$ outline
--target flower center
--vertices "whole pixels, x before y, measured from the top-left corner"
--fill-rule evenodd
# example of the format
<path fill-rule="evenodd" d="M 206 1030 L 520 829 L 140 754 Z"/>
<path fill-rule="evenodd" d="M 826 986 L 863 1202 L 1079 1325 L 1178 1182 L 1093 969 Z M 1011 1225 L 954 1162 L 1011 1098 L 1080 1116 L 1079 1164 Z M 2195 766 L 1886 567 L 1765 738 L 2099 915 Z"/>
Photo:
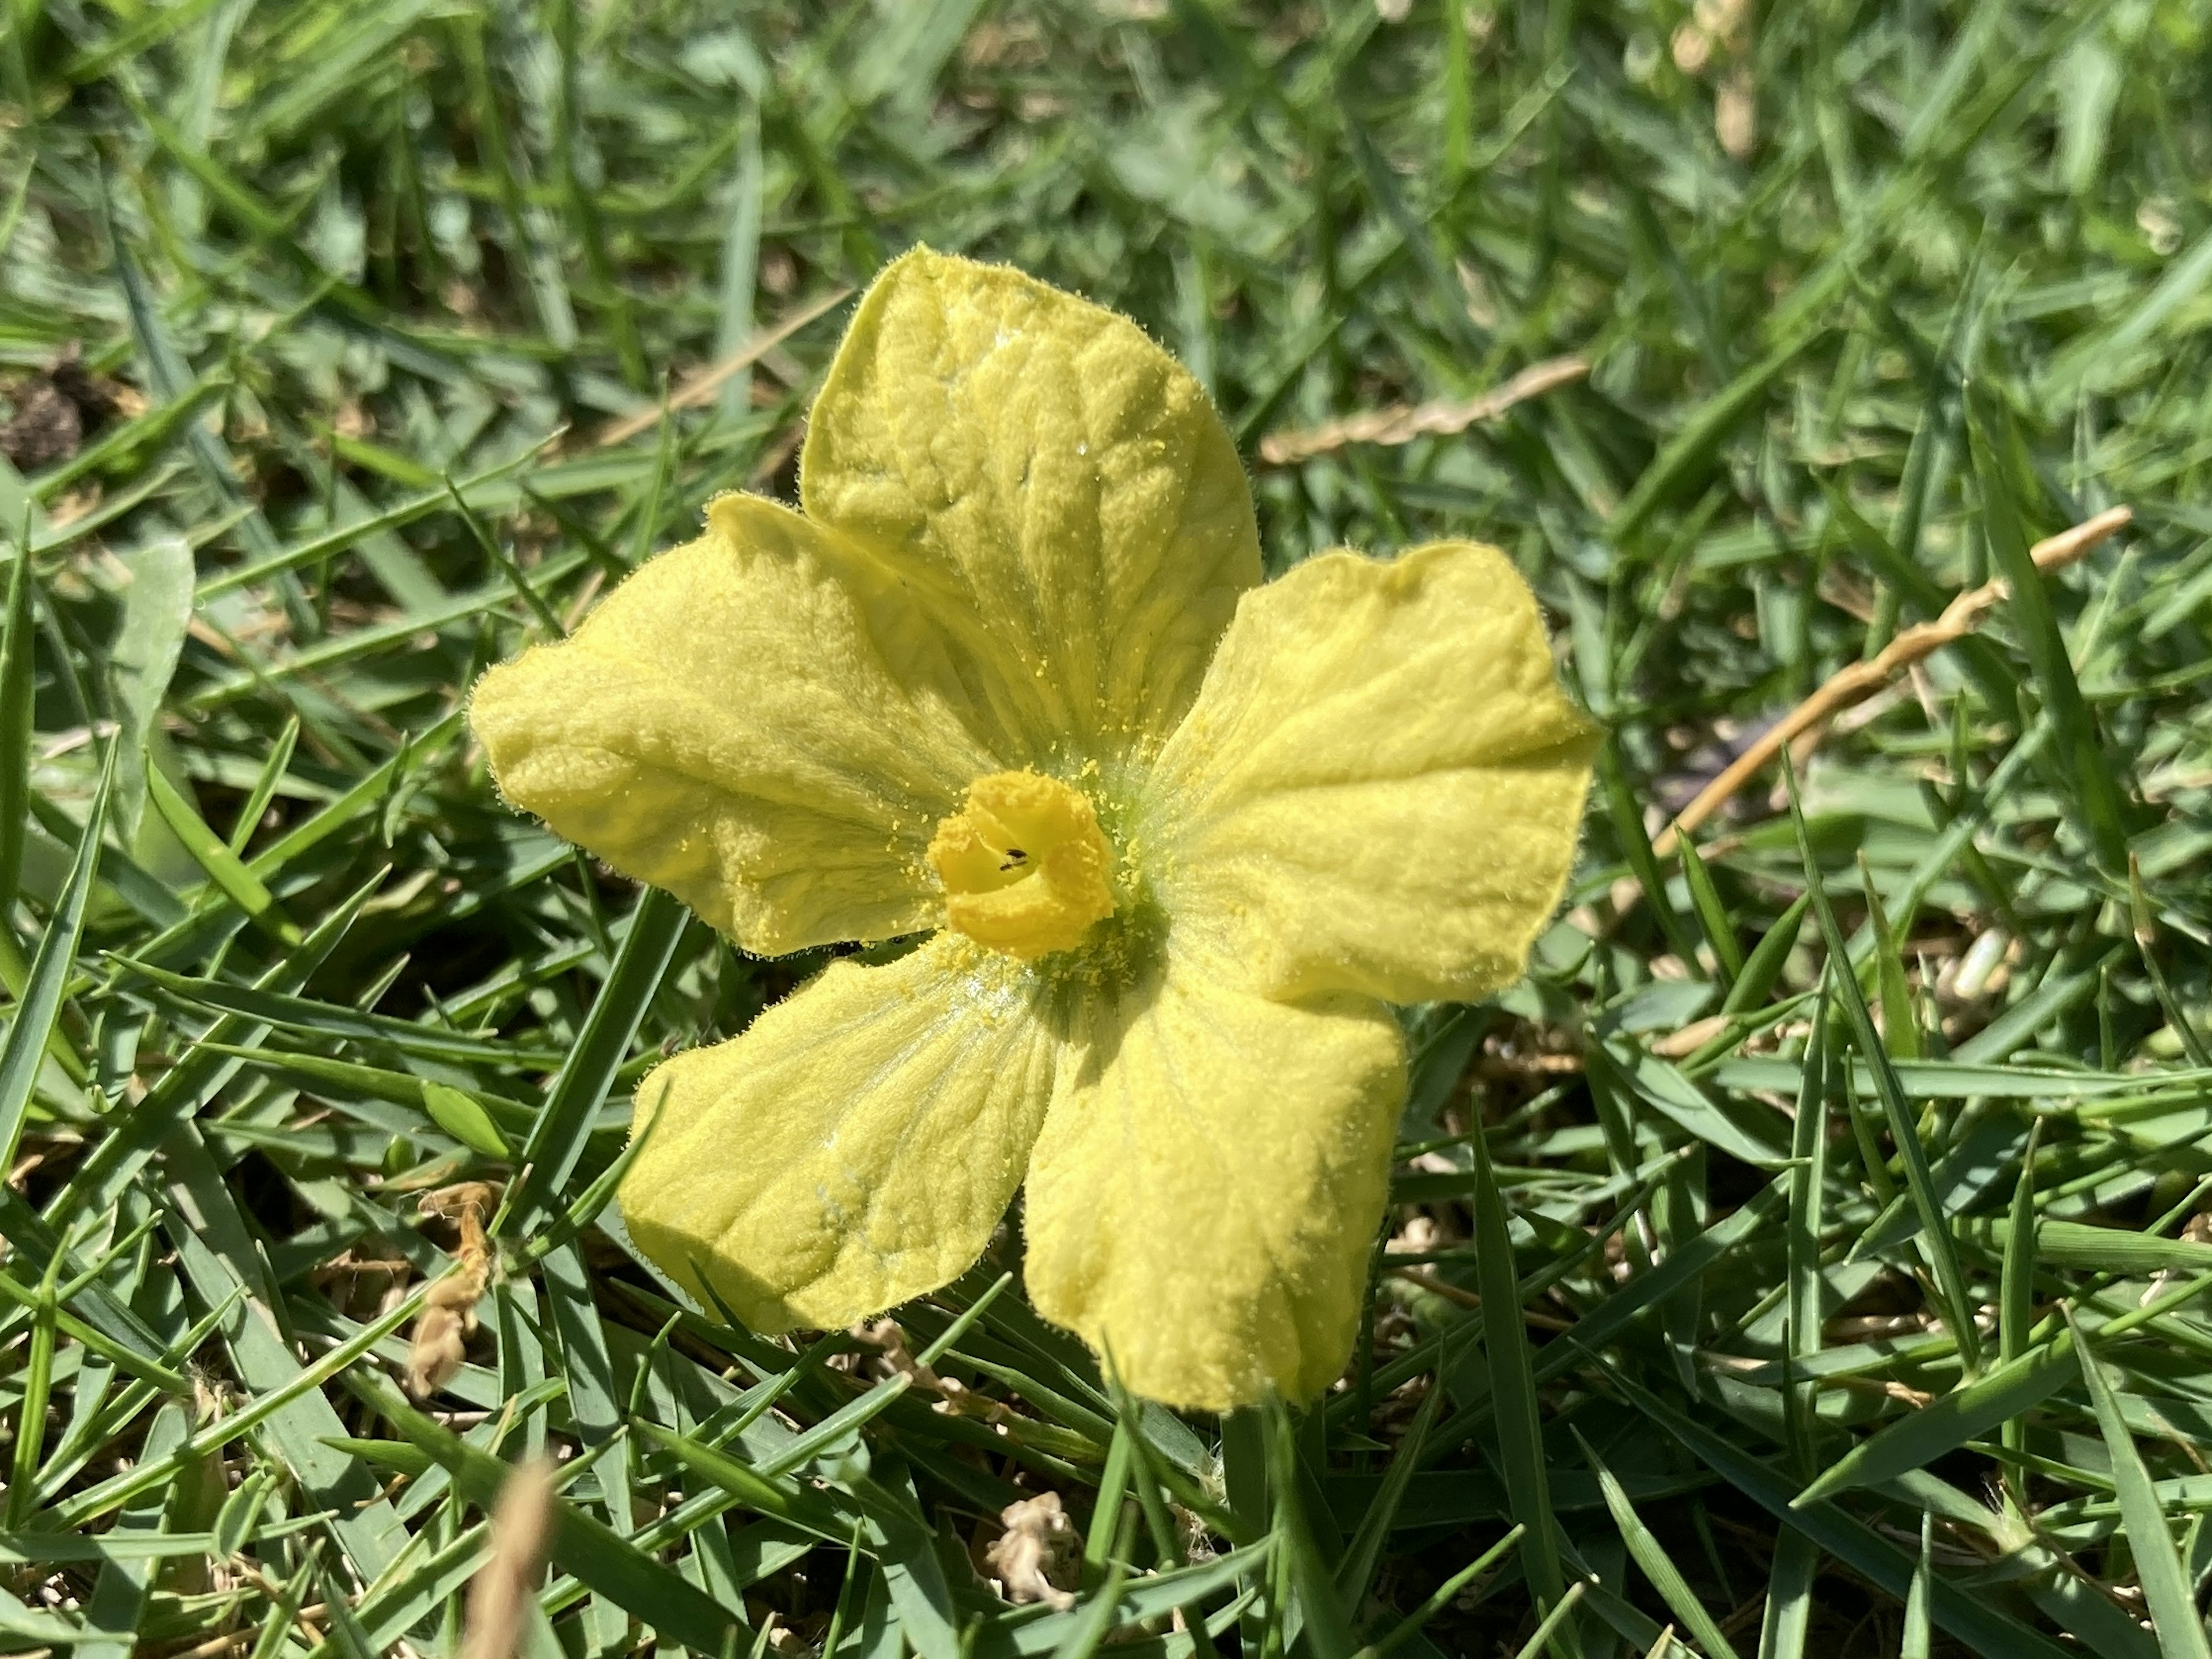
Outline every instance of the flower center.
<path fill-rule="evenodd" d="M 1114 914 L 1115 904 L 1109 880 L 1113 857 L 1089 798 L 1064 783 L 1029 770 L 985 775 L 970 784 L 963 810 L 939 823 L 927 854 L 945 889 L 948 926 L 983 945 L 1025 962 L 1074 947 L 1094 924 Z"/>

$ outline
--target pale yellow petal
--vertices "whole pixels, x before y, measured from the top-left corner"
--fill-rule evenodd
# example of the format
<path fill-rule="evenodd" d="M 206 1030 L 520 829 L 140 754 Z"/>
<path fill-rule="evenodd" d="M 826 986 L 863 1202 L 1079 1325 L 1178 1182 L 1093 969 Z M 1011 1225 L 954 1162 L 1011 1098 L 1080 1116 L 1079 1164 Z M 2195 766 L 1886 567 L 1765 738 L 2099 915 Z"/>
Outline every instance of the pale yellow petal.
<path fill-rule="evenodd" d="M 757 1330 L 840 1327 L 943 1285 L 976 1261 L 1016 1189 L 1050 1093 L 1055 1042 L 1030 1011 L 1028 981 L 1013 963 L 949 935 L 885 966 L 840 961 L 729 1042 L 681 1054 L 651 1073 L 639 1090 L 639 1133 L 648 1137 L 617 1195 L 632 1239 L 671 1276 L 696 1292 L 707 1286 Z"/>
<path fill-rule="evenodd" d="M 1572 861 L 1595 738 L 1592 726 L 1558 690 L 1546 634 L 1532 592 L 1502 552 L 1471 543 L 1426 545 L 1389 563 L 1335 552 L 1312 560 L 1243 600 L 1194 707 L 1163 754 L 1156 781 L 1161 822 L 1174 826 L 1158 883 L 1178 926 L 1207 931 L 1273 995 L 1352 989 L 1396 1001 L 1480 998 L 1519 976 L 1529 946 L 1556 907 Z"/>
<path fill-rule="evenodd" d="M 1081 1334 L 1137 1393 L 1179 1407 L 1225 1410 L 1277 1392 L 1293 1401 L 1315 1395 L 1340 1375 L 1355 1340 L 1370 1249 L 1387 1197 L 1389 1158 L 1406 1085 L 1401 1036 L 1389 1012 L 1367 997 L 1330 996 L 1286 1005 L 1231 988 L 1219 964 L 1175 957 L 1148 988 L 1093 1008 L 1068 1055 L 1030 1167 L 1025 1207 L 1027 1290 L 1040 1313 Z"/>
<path fill-rule="evenodd" d="M 937 823 L 958 807 L 969 780 L 999 768 L 957 717 L 958 693 L 934 636 L 852 550 L 793 513 L 757 498 L 730 496 L 715 502 L 703 538 L 649 560 L 601 603 L 569 641 L 537 647 L 483 677 L 470 715 L 505 795 L 621 872 L 672 892 L 750 951 L 775 955 L 826 942 L 887 938 L 936 924 L 942 908 L 922 857 Z"/>
<path fill-rule="evenodd" d="M 1020 765 L 1145 750 L 1188 705 L 1237 597 L 1261 575 L 1250 494 L 1232 444 L 1199 385 L 1131 321 L 1008 269 L 923 251 L 890 265 L 864 297 L 811 416 L 802 464 L 801 490 L 807 514 L 865 545 L 940 623 L 975 707 L 975 726 Z"/>

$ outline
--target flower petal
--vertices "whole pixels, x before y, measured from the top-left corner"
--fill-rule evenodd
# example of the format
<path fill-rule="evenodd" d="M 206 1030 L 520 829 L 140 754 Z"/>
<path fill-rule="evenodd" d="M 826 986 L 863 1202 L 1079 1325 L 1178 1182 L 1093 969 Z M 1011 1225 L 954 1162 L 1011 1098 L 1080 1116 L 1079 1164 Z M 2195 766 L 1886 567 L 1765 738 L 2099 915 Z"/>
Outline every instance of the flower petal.
<path fill-rule="evenodd" d="M 1370 999 L 1340 995 L 1286 1005 L 1231 988 L 1218 964 L 1175 957 L 1146 989 L 1091 1010 L 1087 1040 L 1070 1053 L 1031 1163 L 1026 1195 L 1027 1289 L 1041 1314 L 1081 1334 L 1138 1393 L 1179 1407 L 1225 1410 L 1277 1391 L 1294 1400 L 1312 1396 L 1340 1375 L 1357 1330 L 1369 1256 L 1387 1194 L 1389 1156 L 1406 1085 L 1402 1040 L 1395 1020 Z"/>
<path fill-rule="evenodd" d="M 1400 1002 L 1482 997 L 1521 975 L 1528 948 L 1557 904 L 1572 860 L 1596 734 L 1557 689 L 1551 655 L 1533 594 L 1502 552 L 1471 543 L 1423 546 L 1387 564 L 1339 551 L 1313 559 L 1243 600 L 1193 709 L 1163 754 L 1154 779 L 1173 846 L 1158 886 L 1178 925 L 1215 930 L 1214 947 L 1238 958 L 1271 995 L 1352 989 Z"/>
<path fill-rule="evenodd" d="M 687 1289 L 708 1287 L 757 1330 L 839 1327 L 945 1284 L 976 1261 L 1015 1192 L 1050 1092 L 1056 1042 L 1029 1011 L 1027 983 L 1012 964 L 957 938 L 943 936 L 886 966 L 840 961 L 729 1042 L 680 1054 L 652 1073 L 639 1091 L 638 1133 L 652 1132 L 618 1193 L 625 1223 L 638 1246 Z"/>
<path fill-rule="evenodd" d="M 893 591 L 872 591 L 866 561 L 793 513 L 757 498 L 727 496 L 712 505 L 704 537 L 648 561 L 600 605 L 573 637 L 490 670 L 475 690 L 470 715 L 506 797 L 626 874 L 669 890 L 750 951 L 775 955 L 826 942 L 887 938 L 935 924 L 942 906 L 921 860 L 937 822 L 957 808 L 969 780 L 1000 766 L 972 738 L 952 708 L 960 696 L 934 635 Z"/>
<path fill-rule="evenodd" d="M 940 622 L 974 702 L 1012 761 L 1041 767 L 1066 751 L 1102 758 L 1156 743 L 1189 703 L 1239 593 L 1260 579 L 1259 551 L 1249 493 L 1232 444 L 1198 383 L 1129 320 L 1014 271 L 918 249 L 888 266 L 862 301 L 813 410 L 803 455 L 800 489 L 808 515 L 863 544 Z"/>

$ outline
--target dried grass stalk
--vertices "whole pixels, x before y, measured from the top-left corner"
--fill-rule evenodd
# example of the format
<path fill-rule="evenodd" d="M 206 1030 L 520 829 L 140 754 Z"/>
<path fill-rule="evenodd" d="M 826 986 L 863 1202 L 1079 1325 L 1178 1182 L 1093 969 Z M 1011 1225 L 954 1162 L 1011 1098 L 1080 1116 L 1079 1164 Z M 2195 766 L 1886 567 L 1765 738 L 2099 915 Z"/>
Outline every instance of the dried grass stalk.
<path fill-rule="evenodd" d="M 469 1583 L 462 1659 L 511 1659 L 520 1649 L 526 1605 L 535 1593 L 554 1515 L 555 1484 L 552 1465 L 543 1459 L 532 1459 L 517 1466 L 501 1486 L 489 1520 L 490 1553 Z"/>
<path fill-rule="evenodd" d="M 1358 414 L 1312 429 L 1277 431 L 1261 439 L 1258 459 L 1268 465 L 1289 465 L 1359 442 L 1400 446 L 1422 435 L 1450 435 L 1478 422 L 1498 418 L 1519 404 L 1588 375 L 1590 365 L 1580 356 L 1569 356 L 1544 361 L 1524 369 L 1501 386 L 1469 399 L 1433 401 L 1416 406 L 1396 405 Z"/>
<path fill-rule="evenodd" d="M 1957 595 L 1937 619 L 1904 629 L 1874 659 L 1854 663 L 1839 671 L 1766 732 L 1713 780 L 1681 811 L 1654 842 L 1654 852 L 1663 859 L 1675 850 L 1681 835 L 1693 831 L 1802 734 L 1814 732 L 1842 709 L 1875 693 L 1923 659 L 1974 630 L 1984 613 L 2007 597 L 2010 589 L 2001 578 Z M 2035 544 L 2030 554 L 2039 571 L 2051 572 L 2072 562 L 2131 522 L 2131 510 L 2119 506 Z"/>
<path fill-rule="evenodd" d="M 800 329 L 848 298 L 854 290 L 847 286 L 823 295 L 775 324 L 755 333 L 731 354 L 687 380 L 662 404 L 611 422 L 598 437 L 598 446 L 603 447 L 621 444 L 654 427 L 671 411 L 700 405 L 713 398 L 730 378 L 755 362 Z"/>

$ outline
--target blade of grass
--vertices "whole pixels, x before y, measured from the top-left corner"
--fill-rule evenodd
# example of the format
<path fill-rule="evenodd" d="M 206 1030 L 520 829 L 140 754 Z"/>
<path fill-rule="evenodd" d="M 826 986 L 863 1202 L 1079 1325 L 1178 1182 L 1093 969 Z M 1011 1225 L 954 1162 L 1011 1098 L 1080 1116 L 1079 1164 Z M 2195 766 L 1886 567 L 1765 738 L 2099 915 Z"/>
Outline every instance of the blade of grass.
<path fill-rule="evenodd" d="M 1603 1498 L 1632 1559 L 1680 1624 L 1703 1646 L 1709 1659 L 1736 1659 L 1735 1650 L 1682 1576 L 1665 1548 L 1637 1513 L 1626 1489 L 1577 1429 L 1574 1435 L 1586 1462 L 1596 1476 Z"/>
<path fill-rule="evenodd" d="M 632 1541 L 583 1514 L 566 1499 L 556 1498 L 546 1553 L 555 1564 L 665 1636 L 702 1652 L 720 1653 L 726 1643 L 745 1635 L 744 1626 L 694 1585 L 641 1552 Z M 468 1503 L 489 1510 L 506 1478 L 507 1465 L 457 1437 L 400 1399 L 396 1389 L 381 1379 L 349 1379 L 349 1383 L 402 1434 L 447 1472 Z"/>
<path fill-rule="evenodd" d="M 1969 397 L 1969 449 L 1981 498 L 1984 529 L 1993 567 L 2010 586 L 2010 608 L 2017 619 L 2039 695 L 2051 712 L 2063 763 L 2075 792 L 2073 802 L 2104 872 L 2117 878 L 2126 868 L 2128 847 L 2127 809 L 2110 766 L 2107 748 L 2083 699 L 2044 575 L 2031 558 L 2014 479 L 2000 458 L 1990 423 L 2000 417 L 1994 404 L 1981 397 Z"/>
<path fill-rule="evenodd" d="M 1376 1642 L 1360 1650 L 1359 1659 L 1382 1659 L 1420 1630 L 1474 1581 L 1491 1570 L 1522 1541 L 1526 1529 L 1516 1524 L 1499 1540 L 1470 1563 L 1447 1578 L 1419 1607 Z"/>
<path fill-rule="evenodd" d="M 1474 1233 L 1478 1282 L 1486 1310 L 1483 1335 L 1511 1517 L 1527 1531 L 1523 1555 L 1529 1580 L 1541 1606 L 1549 1612 L 1559 1608 L 1565 1591 L 1530 1354 L 1522 1321 L 1513 1249 L 1504 1203 L 1483 1134 L 1477 1133 L 1470 1142 L 1474 1159 Z"/>
<path fill-rule="evenodd" d="M 672 959 L 689 918 L 679 902 L 657 889 L 641 888 L 611 971 L 545 1100 L 521 1154 L 526 1172 L 510 1191 L 491 1229 L 495 1235 L 509 1228 L 527 1234 L 573 1173 L 584 1149 L 590 1120 L 601 1104 Z"/>
<path fill-rule="evenodd" d="M 27 824 L 34 683 L 30 555 L 19 545 L 9 566 L 4 631 L 0 631 L 0 944 L 11 954 L 15 949 L 12 919 L 21 885 L 25 836 Z"/>
<path fill-rule="evenodd" d="M 1856 1048 L 1872 1075 L 1922 1227 L 1917 1239 L 1932 1267 L 1947 1328 L 1954 1334 L 1970 1376 L 1979 1369 L 1979 1337 L 1964 1275 L 1950 1232 L 1948 1217 L 1935 1189 L 1917 1124 L 1856 976 L 1846 966 L 1850 959 L 1846 940 L 1830 901 L 1797 795 L 1795 775 L 1784 759 L 1791 819 L 1813 907 L 1832 961 L 1840 968 L 1828 978 L 1839 1000 Z"/>
<path fill-rule="evenodd" d="M 2184 1571 L 2170 1532 L 2166 1516 L 2101 1361 L 2082 1336 L 2071 1308 L 2061 1308 L 2108 1454 L 2130 1548 L 2162 1652 L 2176 1659 L 2212 1659 L 2212 1649 L 2191 1582 Z"/>
<path fill-rule="evenodd" d="M 0 1170 L 13 1169 L 17 1147 L 76 964 L 76 957 L 101 848 L 116 770 L 116 750 L 111 745 L 104 760 L 100 784 L 85 820 L 63 890 L 32 963 L 25 988 L 0 1048 Z"/>

